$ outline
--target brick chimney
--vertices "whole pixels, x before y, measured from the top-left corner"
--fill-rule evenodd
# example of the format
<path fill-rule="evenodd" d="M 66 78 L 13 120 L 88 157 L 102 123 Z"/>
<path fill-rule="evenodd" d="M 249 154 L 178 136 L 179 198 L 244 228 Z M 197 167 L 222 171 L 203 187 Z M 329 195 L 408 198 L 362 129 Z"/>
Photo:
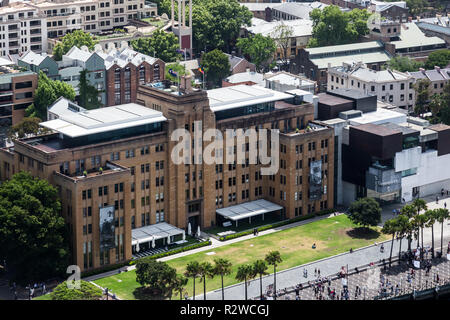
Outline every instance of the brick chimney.
<path fill-rule="evenodd" d="M 191 79 L 192 77 L 189 75 L 184 75 L 180 76 L 180 91 L 185 92 L 185 93 L 192 92 L 192 88 Z"/>

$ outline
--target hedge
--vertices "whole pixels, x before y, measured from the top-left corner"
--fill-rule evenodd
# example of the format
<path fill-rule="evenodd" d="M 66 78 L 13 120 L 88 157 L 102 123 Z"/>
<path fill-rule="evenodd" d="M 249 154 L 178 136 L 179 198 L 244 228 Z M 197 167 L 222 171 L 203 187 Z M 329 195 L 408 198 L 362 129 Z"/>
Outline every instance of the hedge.
<path fill-rule="evenodd" d="M 335 212 L 335 209 L 329 209 L 314 213 L 313 213 L 297 217 L 292 219 L 286 220 L 272 224 L 267 225 L 257 228 L 258 232 L 278 227 L 293 223 L 300 221 L 306 220 L 312 218 L 316 216 L 321 216 L 327 214 L 329 214 Z M 221 241 L 225 241 L 251 234 L 253 234 L 253 230 L 249 230 L 241 232 L 225 236 L 222 236 L 218 239 Z"/>
<path fill-rule="evenodd" d="M 153 259 L 157 259 L 168 256 L 187 251 L 202 247 L 207 246 L 211 244 L 211 240 L 207 240 L 200 243 L 198 243 L 180 248 L 179 248 L 169 251 L 157 254 L 148 257 L 140 258 L 142 259 L 146 259 L 148 258 Z M 137 260 L 132 260 L 134 261 L 129 262 L 129 265 L 133 265 L 137 263 Z"/>

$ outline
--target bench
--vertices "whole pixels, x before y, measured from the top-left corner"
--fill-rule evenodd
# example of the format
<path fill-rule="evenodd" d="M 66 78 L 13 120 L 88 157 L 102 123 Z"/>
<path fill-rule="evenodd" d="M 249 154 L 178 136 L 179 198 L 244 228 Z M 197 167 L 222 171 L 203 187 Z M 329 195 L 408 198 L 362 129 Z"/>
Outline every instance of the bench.
<path fill-rule="evenodd" d="M 227 227 L 232 226 L 232 223 L 229 221 L 227 221 L 223 223 L 223 227 Z"/>

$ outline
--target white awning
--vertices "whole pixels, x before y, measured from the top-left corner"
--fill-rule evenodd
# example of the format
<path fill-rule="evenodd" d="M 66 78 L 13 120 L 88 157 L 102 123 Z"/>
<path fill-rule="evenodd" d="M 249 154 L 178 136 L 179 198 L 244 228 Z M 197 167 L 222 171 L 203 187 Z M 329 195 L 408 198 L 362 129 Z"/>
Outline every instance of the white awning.
<path fill-rule="evenodd" d="M 173 236 L 182 234 L 186 231 L 169 224 L 165 222 L 162 222 L 157 224 L 146 226 L 140 228 L 132 229 L 132 245 L 136 245 L 139 240 L 140 244 L 147 242 L 153 241 L 153 237 L 156 240 L 169 237 L 169 236 Z"/>
<path fill-rule="evenodd" d="M 283 207 L 266 200 L 262 199 L 248 202 L 233 206 L 216 210 L 216 213 L 222 216 L 227 219 L 233 220 L 234 221 L 238 220 L 279 210 L 281 210 Z"/>

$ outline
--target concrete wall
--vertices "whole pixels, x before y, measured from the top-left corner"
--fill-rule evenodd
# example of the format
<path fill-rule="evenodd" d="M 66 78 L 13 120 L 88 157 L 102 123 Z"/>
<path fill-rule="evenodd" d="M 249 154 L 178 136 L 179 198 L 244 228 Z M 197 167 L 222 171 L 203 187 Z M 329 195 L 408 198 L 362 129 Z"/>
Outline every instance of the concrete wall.
<path fill-rule="evenodd" d="M 418 168 L 420 165 L 422 148 L 420 147 L 416 147 L 414 148 L 406 149 L 401 152 L 396 153 L 395 157 L 394 162 L 395 171 L 398 172 L 414 168 Z"/>

